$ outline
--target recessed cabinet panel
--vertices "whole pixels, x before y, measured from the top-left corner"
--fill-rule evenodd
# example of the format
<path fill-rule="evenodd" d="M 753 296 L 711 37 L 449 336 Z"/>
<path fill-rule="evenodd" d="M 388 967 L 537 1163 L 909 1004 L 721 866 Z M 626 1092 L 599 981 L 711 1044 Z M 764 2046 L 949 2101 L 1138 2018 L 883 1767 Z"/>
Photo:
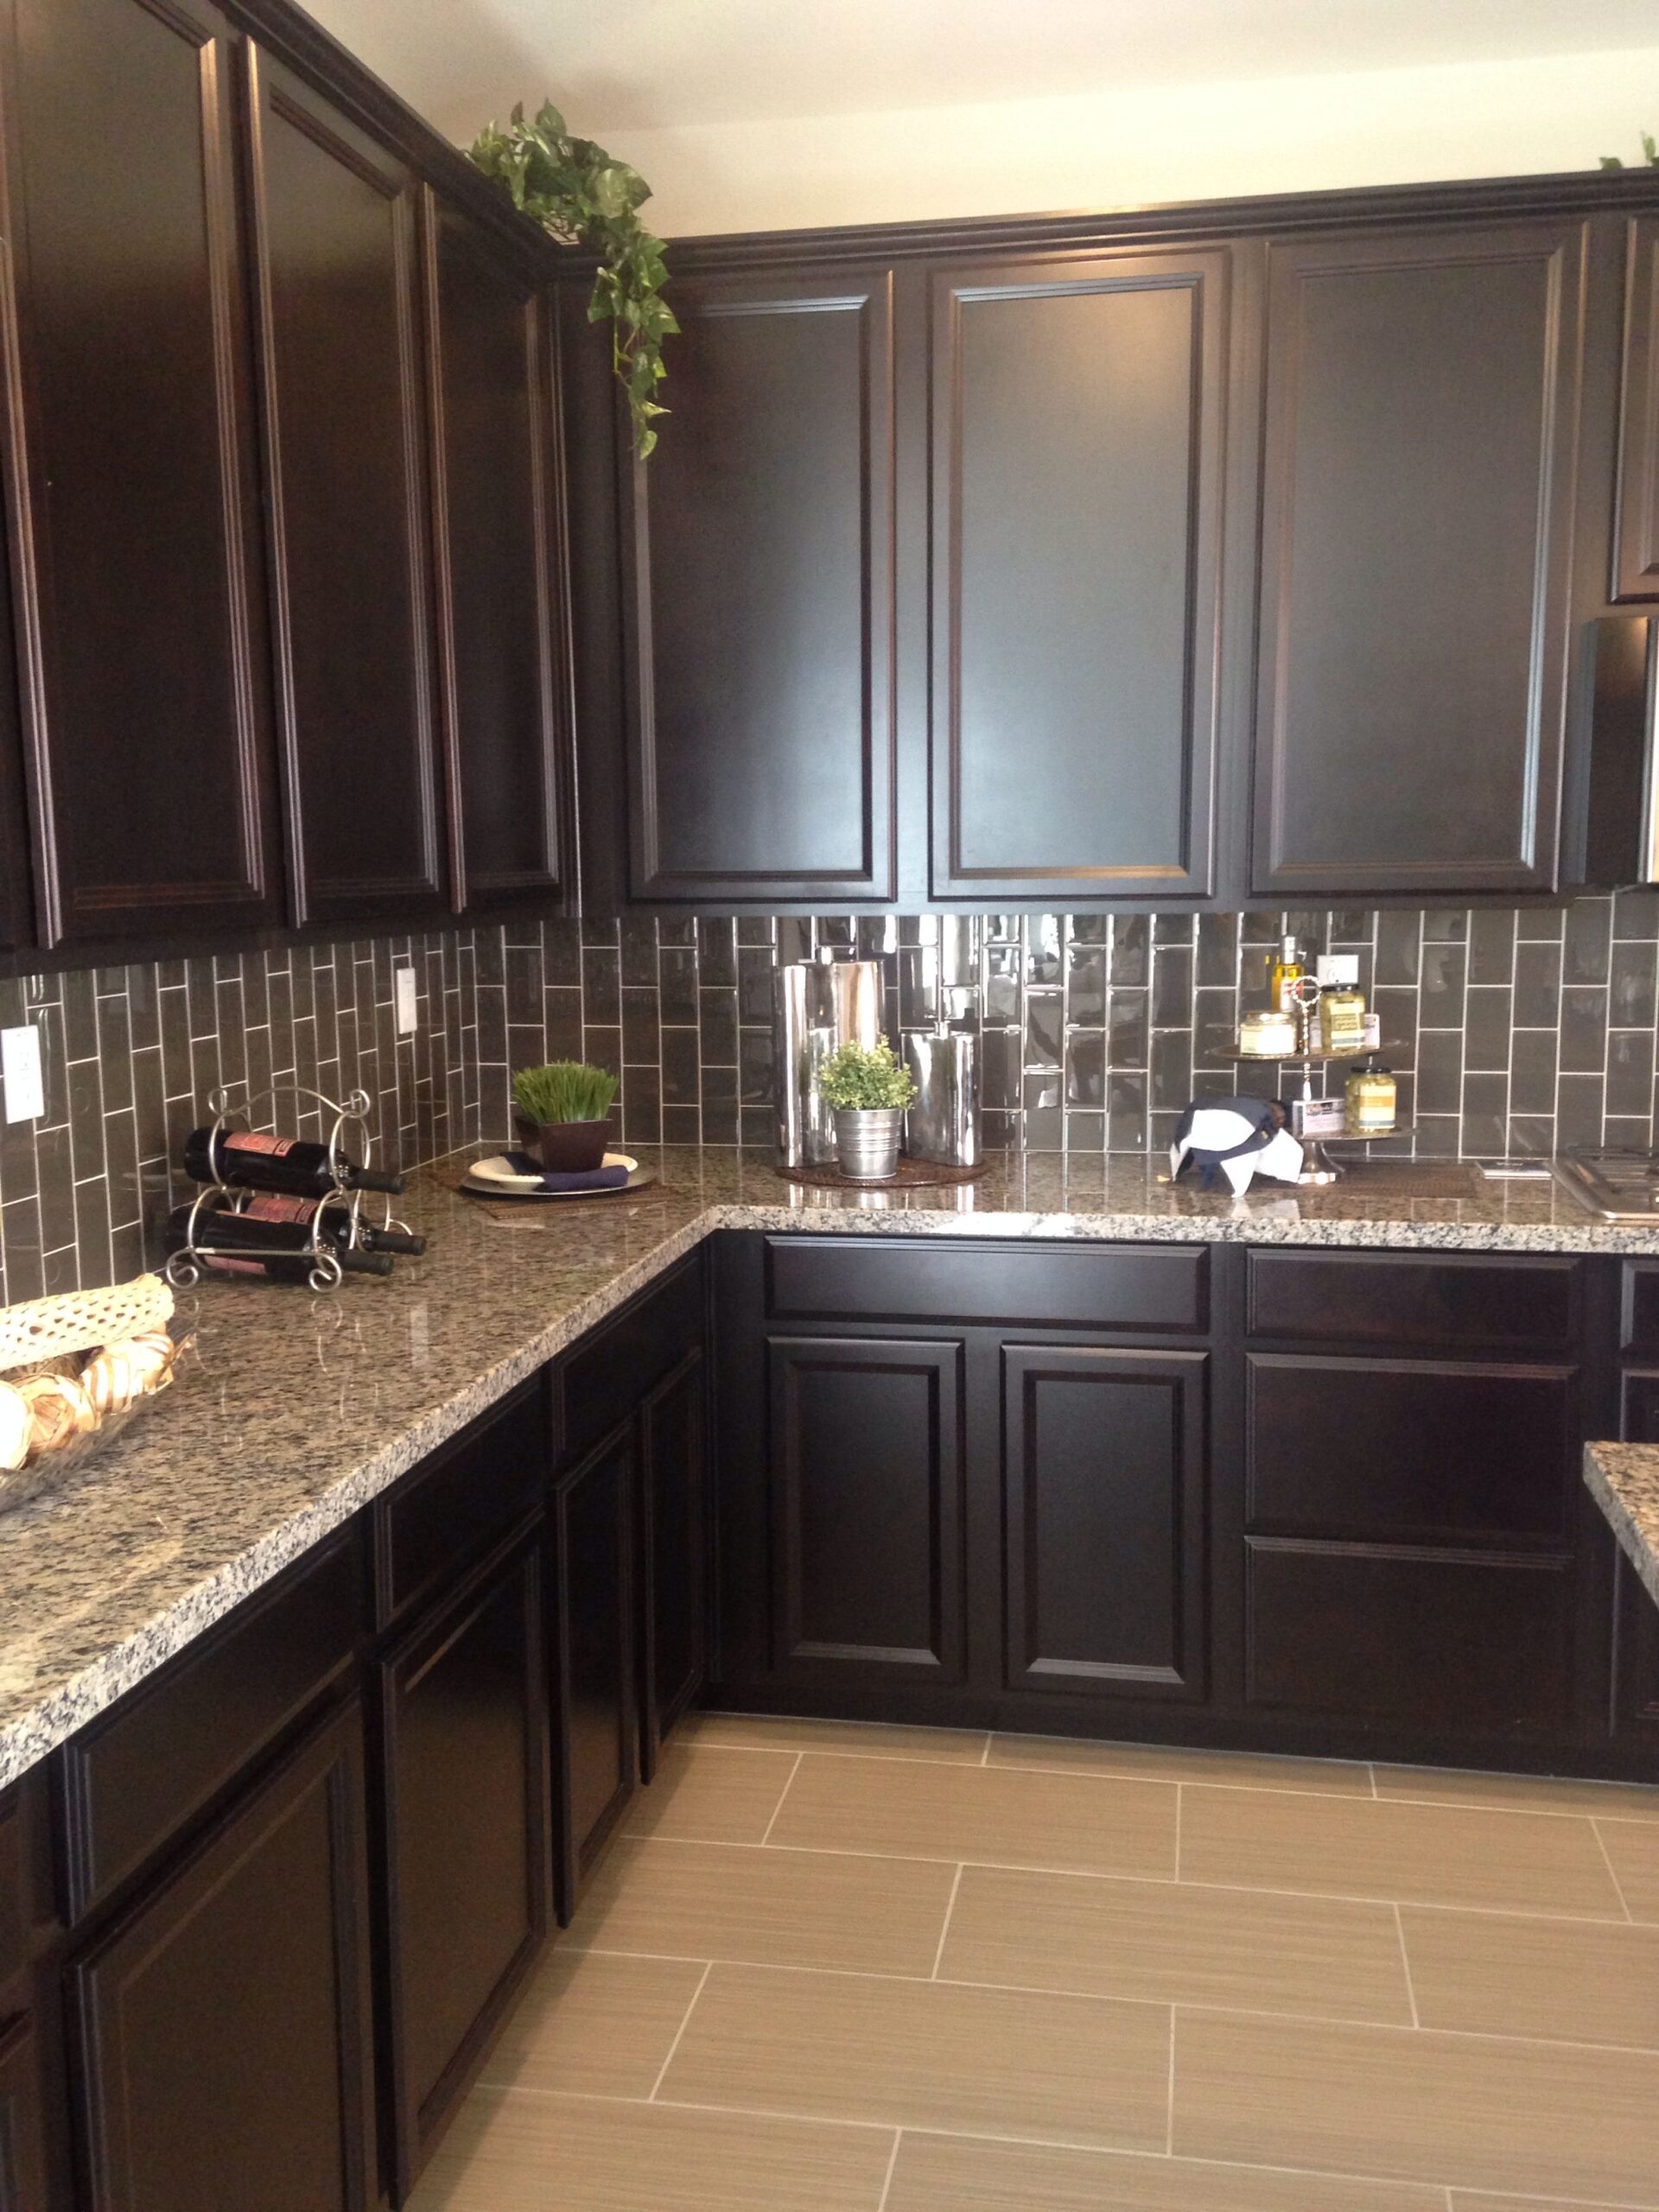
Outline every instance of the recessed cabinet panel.
<path fill-rule="evenodd" d="M 958 1343 L 821 1338 L 772 1338 L 767 1344 L 775 1562 L 774 1621 L 785 1675 L 804 1680 L 959 1679 L 963 1669 L 964 1583 L 961 1402 L 964 1351 Z"/>
<path fill-rule="evenodd" d="M 569 728 L 562 689 L 566 658 L 559 615 L 556 513 L 552 496 L 556 416 L 552 325 L 538 278 L 470 220 L 427 194 L 434 328 L 431 347 L 442 711 L 462 904 L 471 911 L 559 894 L 566 883 L 569 782 L 565 757 Z"/>
<path fill-rule="evenodd" d="M 1249 1546 L 1247 1698 L 1252 1707 L 1279 1707 L 1349 1721 L 1389 1721 L 1422 1734 L 1563 1736 L 1570 1725 L 1575 1581 L 1569 1561 L 1450 1551 L 1436 1553 L 1257 1541 Z"/>
<path fill-rule="evenodd" d="M 1253 887 L 1289 894 L 1551 889 L 1556 880 L 1578 385 L 1583 226 L 1564 222 L 1281 244 L 1269 247 L 1268 390 Z"/>
<path fill-rule="evenodd" d="M 68 1972 L 85 2096 L 81 2121 L 87 2157 L 89 2212 L 169 2212 L 257 2205 L 262 2212 L 363 2212 L 379 2199 L 374 2175 L 360 1715 L 353 1704 L 294 1753 L 170 1875 L 103 1934 Z"/>
<path fill-rule="evenodd" d="M 640 1528 L 642 1658 L 640 1685 L 642 1762 L 645 1781 L 652 1779 L 663 1741 L 690 1704 L 703 1681 L 706 1662 L 708 1586 L 705 1377 L 702 1352 L 695 1351 L 646 1398 L 639 1414 Z"/>
<path fill-rule="evenodd" d="M 1659 217 L 1634 218 L 1628 225 L 1625 306 L 1621 389 L 1617 518 L 1611 597 L 1619 601 L 1659 599 Z"/>
<path fill-rule="evenodd" d="M 406 2189 L 466 2075 L 469 2063 L 539 1944 L 549 1923 L 545 1746 L 547 1685 L 541 1637 L 543 1560 L 539 1544 L 518 1550 L 391 1654 L 381 1668 L 400 2187 Z"/>
<path fill-rule="evenodd" d="M 29 2018 L 0 2019 L 0 2212 L 45 2212 L 48 2203 L 45 2155 L 42 2142 L 36 2041 Z"/>
<path fill-rule="evenodd" d="M 205 0 L 16 0 L 6 118 L 17 330 L 4 363 L 17 465 L 11 486 L 25 726 L 33 780 L 37 904 L 42 942 L 79 944 L 127 936 L 267 925 L 282 913 L 274 810 L 233 117 L 235 35 Z M 89 118 L 95 115 L 98 172 L 119 188 L 100 188 L 87 175 Z"/>
<path fill-rule="evenodd" d="M 1255 1532 L 1371 1536 L 1404 1542 L 1566 1541 L 1576 1503 L 1579 1425 L 1576 1370 L 1572 1369 L 1253 1355 L 1248 1362 L 1248 1520 Z"/>
<path fill-rule="evenodd" d="M 1229 264 L 1225 250 L 1176 257 L 1135 256 L 950 272 L 935 276 L 934 516 L 934 893 L 1066 898 L 1202 893 L 1211 889 Z"/>
<path fill-rule="evenodd" d="M 893 629 L 892 309 L 888 272 L 868 270 L 777 279 L 686 280 L 673 290 L 683 334 L 673 341 L 669 407 L 657 454 L 634 474 L 637 697 L 630 804 L 634 896 L 726 901 L 895 896 L 892 850 Z"/>
<path fill-rule="evenodd" d="M 409 172 L 266 56 L 251 61 L 261 357 L 277 679 L 297 921 L 362 920 L 446 906 L 435 779 L 424 417 L 420 362 L 416 183 Z"/>
<path fill-rule="evenodd" d="M 563 1833 L 559 1874 L 561 1916 L 566 1919 L 639 1780 L 639 1747 L 634 1665 L 633 1504 L 636 1446 L 631 1422 L 556 1482 L 551 1499 L 556 1649 L 552 1653 L 558 1799 Z"/>
<path fill-rule="evenodd" d="M 1201 1622 L 1205 1448 L 1205 1354 L 1013 1345 L 1002 1348 L 1008 1687 L 1103 1697 L 1116 1693 L 1192 1697 L 1203 1694 Z"/>

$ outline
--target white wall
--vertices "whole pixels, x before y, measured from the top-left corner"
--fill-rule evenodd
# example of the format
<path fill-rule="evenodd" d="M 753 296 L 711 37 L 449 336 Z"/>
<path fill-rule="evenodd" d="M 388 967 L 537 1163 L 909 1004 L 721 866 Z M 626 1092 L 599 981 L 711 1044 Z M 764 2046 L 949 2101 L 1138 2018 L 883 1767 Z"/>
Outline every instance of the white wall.
<path fill-rule="evenodd" d="M 607 130 L 596 118 L 584 127 L 639 168 L 655 188 L 647 218 L 665 235 L 1090 208 L 1338 187 L 1592 168 L 1603 152 L 1639 160 L 1639 131 L 1659 129 L 1659 45 L 1646 49 L 1188 86 L 986 105 L 658 130 Z"/>

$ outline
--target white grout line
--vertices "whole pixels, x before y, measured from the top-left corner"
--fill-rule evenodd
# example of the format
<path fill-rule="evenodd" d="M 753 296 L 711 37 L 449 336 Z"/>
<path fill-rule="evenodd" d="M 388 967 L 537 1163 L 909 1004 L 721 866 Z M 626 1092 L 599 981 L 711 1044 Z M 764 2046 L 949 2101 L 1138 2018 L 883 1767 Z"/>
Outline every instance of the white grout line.
<path fill-rule="evenodd" d="M 1172 2003 L 1169 2008 L 1169 2049 L 1167 2078 L 1166 2156 L 1173 2157 L 1175 2111 L 1176 2050 L 1175 2046 L 1176 2006 Z"/>
<path fill-rule="evenodd" d="M 1381 1794 L 1378 1789 L 1375 1763 L 1370 1763 L 1367 1768 L 1370 1796 L 1373 1801 L 1380 1801 Z"/>
<path fill-rule="evenodd" d="M 1411 1972 L 1401 1904 L 1396 1900 L 1394 1905 L 1394 1915 L 1408 1996 L 1411 2010 L 1413 2028 L 1420 2028 L 1421 2024 Z"/>
<path fill-rule="evenodd" d="M 1179 1884 L 1180 1878 L 1180 1867 L 1183 1819 L 1184 1785 L 1177 1783 L 1173 1847 L 1173 1879 Z"/>
<path fill-rule="evenodd" d="M 930 1979 L 938 1980 L 950 1923 L 965 1868 L 965 1863 L 958 1864 L 945 1910 L 944 1917 L 934 1957 Z"/>
<path fill-rule="evenodd" d="M 713 1961 L 705 1963 L 700 1978 L 654 2082 L 648 2101 L 656 2101 L 661 2088 L 713 1967 Z"/>
<path fill-rule="evenodd" d="M 987 1731 L 985 1742 L 979 1764 L 982 1767 L 988 1767 L 993 1738 L 992 1732 Z"/>
<path fill-rule="evenodd" d="M 791 1789 L 798 1773 L 805 1754 L 798 1753 L 760 1841 L 762 1847 L 769 1843 L 772 1830 L 780 1815 Z"/>
<path fill-rule="evenodd" d="M 876 2212 L 885 2212 L 897 2166 L 904 2130 L 895 2128 L 893 2145 Z"/>
<path fill-rule="evenodd" d="M 1626 1921 L 1634 1924 L 1635 1917 L 1630 1907 L 1600 1829 L 1599 1819 L 1592 1817 L 1590 1823 L 1615 1891 L 1624 1913 Z"/>

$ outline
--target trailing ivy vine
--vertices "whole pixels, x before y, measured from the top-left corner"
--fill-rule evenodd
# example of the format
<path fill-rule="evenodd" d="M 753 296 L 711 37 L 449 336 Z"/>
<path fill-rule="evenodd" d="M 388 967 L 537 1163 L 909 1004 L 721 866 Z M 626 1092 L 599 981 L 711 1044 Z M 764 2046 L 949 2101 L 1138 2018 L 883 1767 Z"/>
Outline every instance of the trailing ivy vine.
<path fill-rule="evenodd" d="M 516 205 L 561 242 L 582 245 L 601 257 L 588 311 L 590 321 L 612 320 L 613 366 L 627 392 L 637 453 L 644 460 L 657 444 L 656 420 L 667 411 L 655 397 L 664 376 L 661 342 L 679 327 L 661 292 L 667 277 L 663 243 L 642 225 L 637 210 L 650 196 L 650 188 L 638 172 L 594 143 L 569 135 L 559 110 L 545 101 L 533 121 L 526 121 L 522 104 L 514 107 L 506 129 L 490 124 L 469 149 L 475 166 L 507 188 Z"/>

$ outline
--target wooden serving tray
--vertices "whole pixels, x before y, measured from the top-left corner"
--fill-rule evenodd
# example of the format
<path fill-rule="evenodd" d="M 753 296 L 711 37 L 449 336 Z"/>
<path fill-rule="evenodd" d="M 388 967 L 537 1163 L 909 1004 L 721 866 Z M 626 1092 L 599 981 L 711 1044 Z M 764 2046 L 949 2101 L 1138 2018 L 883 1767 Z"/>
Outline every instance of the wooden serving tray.
<path fill-rule="evenodd" d="M 844 1189 L 856 1191 L 935 1188 L 976 1182 L 989 1172 L 989 1160 L 965 1169 L 900 1155 L 897 1173 L 887 1179 L 861 1179 L 847 1176 L 835 1164 L 795 1166 L 775 1165 L 772 1171 L 779 1179 L 802 1187 Z"/>

